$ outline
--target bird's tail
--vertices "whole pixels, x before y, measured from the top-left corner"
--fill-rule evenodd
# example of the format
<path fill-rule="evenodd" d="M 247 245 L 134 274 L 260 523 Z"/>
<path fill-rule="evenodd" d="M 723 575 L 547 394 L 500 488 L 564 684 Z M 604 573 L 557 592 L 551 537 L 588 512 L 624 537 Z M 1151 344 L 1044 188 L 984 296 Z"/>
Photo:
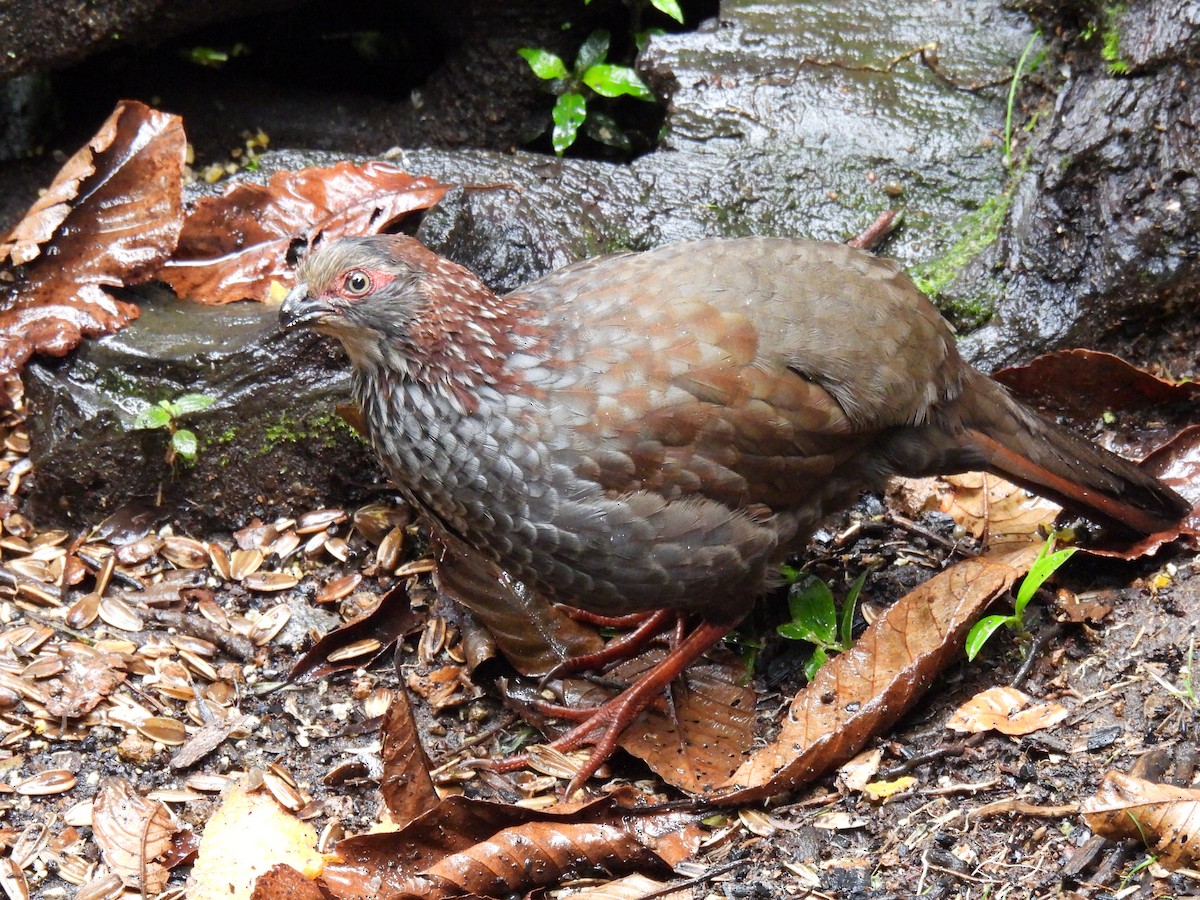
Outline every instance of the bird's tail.
<path fill-rule="evenodd" d="M 1023 407 L 1000 385 L 980 373 L 972 373 L 977 379 L 964 393 L 971 398 L 970 408 L 963 410 L 964 440 L 984 459 L 988 469 L 1070 509 L 1084 512 L 1147 535 L 1164 530 L 1178 522 L 1191 507 L 1191 503 L 1160 481 L 1119 456 Z"/>

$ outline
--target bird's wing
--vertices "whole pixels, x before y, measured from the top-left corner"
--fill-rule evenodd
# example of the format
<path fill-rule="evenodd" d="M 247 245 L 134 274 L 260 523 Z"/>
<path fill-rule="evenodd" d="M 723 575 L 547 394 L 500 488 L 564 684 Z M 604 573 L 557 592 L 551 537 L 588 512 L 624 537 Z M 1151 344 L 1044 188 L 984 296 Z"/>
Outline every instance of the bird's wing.
<path fill-rule="evenodd" d="M 938 382 L 954 351 L 948 329 L 911 283 L 892 265 L 839 245 L 758 238 L 735 241 L 699 241 L 641 254 L 597 258 L 557 272 L 519 291 L 547 319 L 558 364 L 543 382 L 549 418 L 577 440 L 563 449 L 613 493 L 647 489 L 669 496 L 701 495 L 739 506 L 766 504 L 773 508 L 804 502 L 885 428 L 922 421 L 939 395 L 952 389 Z M 897 378 L 894 362 L 900 356 L 906 367 Z"/>

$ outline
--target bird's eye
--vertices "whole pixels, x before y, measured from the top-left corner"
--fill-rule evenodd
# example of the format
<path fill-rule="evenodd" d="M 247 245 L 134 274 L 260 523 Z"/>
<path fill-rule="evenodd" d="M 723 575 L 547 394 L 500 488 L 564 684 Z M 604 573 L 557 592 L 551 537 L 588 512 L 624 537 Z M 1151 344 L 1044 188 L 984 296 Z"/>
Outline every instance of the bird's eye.
<path fill-rule="evenodd" d="M 360 270 L 352 270 L 345 275 L 343 285 L 345 293 L 352 296 L 361 296 L 366 294 L 371 288 L 371 279 L 367 274 Z"/>

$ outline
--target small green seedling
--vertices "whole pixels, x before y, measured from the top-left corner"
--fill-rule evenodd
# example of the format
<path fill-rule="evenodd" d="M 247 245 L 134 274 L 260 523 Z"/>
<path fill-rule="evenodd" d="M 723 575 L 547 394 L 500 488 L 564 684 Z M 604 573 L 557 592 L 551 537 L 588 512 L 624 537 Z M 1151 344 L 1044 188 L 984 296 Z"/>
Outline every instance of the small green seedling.
<path fill-rule="evenodd" d="M 215 398 L 204 394 L 192 393 L 180 395 L 173 400 L 162 400 L 156 404 L 148 405 L 138 413 L 132 425 L 133 430 L 152 429 L 166 429 L 170 436 L 165 461 L 173 468 L 179 459 L 189 465 L 195 462 L 198 452 L 198 437 L 192 430 L 180 427 L 178 421 L 183 416 L 204 410 L 213 405 Z"/>
<path fill-rule="evenodd" d="M 569 71 L 562 58 L 542 48 L 523 48 L 516 51 L 526 60 L 534 74 L 550 83 L 550 89 L 557 97 L 552 112 L 553 128 L 551 138 L 555 154 L 562 155 L 575 141 L 581 127 L 594 139 L 607 145 L 625 149 L 630 149 L 629 139 L 610 116 L 596 110 L 588 111 L 589 94 L 609 98 L 628 96 L 654 103 L 655 97 L 632 67 L 611 64 L 606 61 L 610 43 L 610 33 L 602 29 L 592 32 L 579 49 L 573 68 Z"/>
<path fill-rule="evenodd" d="M 817 671 L 828 661 L 830 652 L 838 653 L 848 650 L 853 644 L 853 625 L 855 608 L 869 569 L 859 575 L 847 593 L 839 615 L 832 592 L 825 582 L 812 575 L 793 575 L 785 569 L 785 577 L 797 578 L 788 593 L 791 621 L 777 626 L 778 634 L 789 639 L 806 641 L 817 646 L 804 669 L 806 678 L 811 682 Z"/>
<path fill-rule="evenodd" d="M 1076 552 L 1077 548 L 1071 547 L 1056 551 L 1054 547 L 1058 536 L 1056 531 L 1046 540 L 1018 590 L 1012 615 L 993 615 L 985 617 L 974 625 L 967 636 L 966 649 L 968 659 L 973 661 L 994 632 L 1006 626 L 1020 636 L 1027 636 L 1023 618 L 1026 606 L 1044 582 Z"/>

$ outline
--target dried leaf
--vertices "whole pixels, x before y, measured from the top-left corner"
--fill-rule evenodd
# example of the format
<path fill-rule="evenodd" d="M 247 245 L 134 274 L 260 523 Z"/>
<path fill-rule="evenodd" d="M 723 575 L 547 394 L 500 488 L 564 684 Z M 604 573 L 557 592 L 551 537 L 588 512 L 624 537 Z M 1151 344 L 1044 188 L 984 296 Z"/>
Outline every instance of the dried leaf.
<path fill-rule="evenodd" d="M 902 776 L 896 779 L 889 781 L 870 782 L 863 787 L 863 793 L 873 801 L 883 801 L 907 791 L 917 783 L 917 779 L 912 776 Z"/>
<path fill-rule="evenodd" d="M 661 900 L 689 900 L 693 896 L 691 888 L 685 887 L 672 892 L 666 883 L 652 879 L 640 874 L 634 874 L 598 885 L 583 888 L 570 894 L 571 900 L 640 900 L 651 897 Z"/>
<path fill-rule="evenodd" d="M 1053 727 L 1067 717 L 1069 710 L 1055 702 L 1036 703 L 1034 698 L 1015 688 L 1004 686 L 998 686 L 980 692 L 958 708 L 946 723 L 946 728 L 963 733 L 976 733 L 993 730 L 1012 736 L 1026 735 L 1042 729 Z"/>
<path fill-rule="evenodd" d="M 65 669 L 58 675 L 43 683 L 49 695 L 46 705 L 46 710 L 56 717 L 79 718 L 90 712 L 117 687 L 125 681 L 127 674 L 124 661 L 119 654 L 102 652 L 79 643 L 71 643 L 60 648 L 59 653 L 66 663 Z"/>
<path fill-rule="evenodd" d="M 309 245 L 343 236 L 380 233 L 410 213 L 437 203 L 450 187 L 427 177 L 414 177 L 384 161 L 359 164 L 342 162 L 330 167 L 276 173 L 265 186 L 248 182 L 233 185 L 224 196 L 201 199 L 184 222 L 177 251 L 159 274 L 182 297 L 216 305 L 243 299 L 268 300 L 273 281 L 290 282 L 292 274 L 288 256 L 295 241 Z"/>
<path fill-rule="evenodd" d="M 93 806 L 92 823 L 94 838 L 108 867 L 119 876 L 126 887 L 139 888 L 146 894 L 157 894 L 165 885 L 169 874 L 166 866 L 156 861 L 171 849 L 173 836 L 180 829 L 165 806 L 140 796 L 127 781 L 117 778 L 109 778 L 103 783 Z M 141 884 L 144 875 L 147 883 Z"/>
<path fill-rule="evenodd" d="M 187 144 L 180 119 L 134 102 L 121 102 L 90 142 L 69 160 L 50 187 L 0 245 L 0 263 L 7 259 L 14 265 L 15 279 L 0 293 L 0 373 L 17 372 L 33 352 L 62 357 L 85 337 L 114 332 L 139 315 L 136 305 L 116 300 L 106 288 L 139 283 L 154 277 L 159 264 L 172 252 L 178 240 L 182 216 L 182 172 Z"/>
<path fill-rule="evenodd" d="M 723 802 L 746 803 L 791 790 L 850 758 L 870 737 L 890 727 L 919 698 L 937 673 L 960 652 L 967 632 L 982 610 L 1027 570 L 1039 551 L 1036 543 L 998 546 L 983 557 L 966 560 L 926 582 L 894 605 L 868 628 L 853 647 L 820 669 L 815 679 L 796 696 L 778 737 L 752 755 L 715 795 Z"/>
<path fill-rule="evenodd" d="M 1166 868 L 1175 869 L 1193 864 L 1198 857 L 1197 850 L 1200 845 L 1200 790 L 1147 781 L 1111 770 L 1105 776 L 1096 795 L 1083 803 L 1083 813 L 1088 826 L 1096 833 L 1114 840 L 1131 839 L 1146 843 L 1149 849 Z"/>

